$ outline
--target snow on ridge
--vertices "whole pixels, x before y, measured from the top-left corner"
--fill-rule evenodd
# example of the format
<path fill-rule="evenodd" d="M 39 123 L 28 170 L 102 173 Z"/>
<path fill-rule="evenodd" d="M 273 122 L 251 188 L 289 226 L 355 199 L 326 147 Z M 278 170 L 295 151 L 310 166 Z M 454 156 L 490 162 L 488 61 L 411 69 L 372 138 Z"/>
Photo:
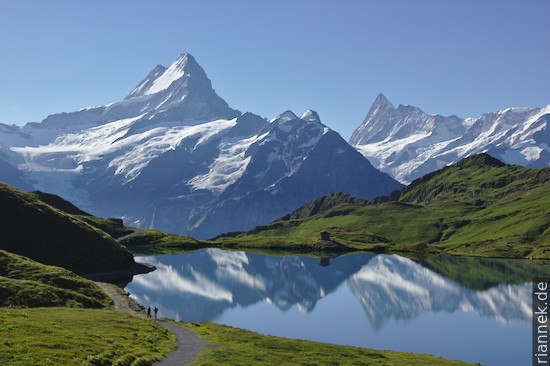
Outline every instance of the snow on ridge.
<path fill-rule="evenodd" d="M 127 183 L 136 178 L 149 162 L 169 150 L 173 150 L 185 139 L 193 136 L 200 135 L 199 139 L 195 147 L 206 142 L 210 139 L 223 131 L 236 125 L 236 119 L 228 120 L 223 119 L 185 127 L 175 123 L 165 123 L 138 133 L 126 136 L 133 124 L 143 118 L 144 114 L 135 117 L 119 120 L 76 133 L 67 134 L 60 136 L 52 143 L 35 147 L 11 147 L 13 151 L 21 154 L 26 161 L 24 165 L 27 170 L 40 171 L 51 169 L 50 164 L 56 165 L 57 159 L 55 155 L 61 153 L 68 155 L 74 162 L 75 167 L 87 162 L 103 159 L 109 155 L 115 156 L 108 163 L 108 168 L 115 168 L 115 175 L 123 175 Z"/>
<path fill-rule="evenodd" d="M 381 170 L 390 174 L 397 180 L 405 184 L 411 183 L 405 178 L 430 159 L 445 151 L 447 147 L 461 137 L 452 138 L 446 135 L 444 141 L 436 141 L 432 138 L 432 132 L 424 133 L 414 134 L 397 140 L 393 140 L 389 137 L 382 141 L 368 144 L 354 146 L 361 154 L 368 158 L 370 162 Z M 404 151 L 406 152 L 410 146 L 414 146 L 415 152 L 414 157 L 399 165 L 394 165 L 390 158 L 393 155 L 397 155 Z M 438 169 L 442 168 L 448 164 L 441 161 L 437 163 Z"/>
<path fill-rule="evenodd" d="M 447 117 L 436 115 L 430 115 L 417 108 L 413 111 L 407 111 L 393 108 L 395 115 L 371 113 L 373 109 L 379 107 L 375 102 L 367 118 L 355 131 L 350 141 L 358 151 L 368 158 L 375 167 L 391 175 L 402 183 L 407 184 L 412 180 L 430 172 L 443 167 L 472 154 L 494 150 L 505 163 L 527 165 L 544 158 L 543 151 L 550 151 L 535 137 L 536 133 L 547 128 L 547 121 L 541 118 L 550 113 L 550 105 L 543 108 L 509 108 L 496 112 L 484 113 L 481 117 L 464 119 L 453 116 Z M 359 143 L 362 139 L 367 142 Z"/>
<path fill-rule="evenodd" d="M 184 57 L 180 57 L 174 62 L 159 76 L 154 80 L 152 84 L 142 95 L 149 95 L 157 93 L 166 89 L 175 81 L 179 79 L 185 75 L 184 67 L 185 67 L 187 60 L 186 54 Z"/>
<path fill-rule="evenodd" d="M 106 105 L 89 106 L 81 108 L 75 111 L 77 112 L 81 112 L 88 111 L 99 108 L 106 107 L 110 106 L 111 105 L 115 103 L 110 103 Z"/>
<path fill-rule="evenodd" d="M 285 123 L 289 121 L 299 119 L 292 111 L 288 110 L 287 110 L 276 117 L 269 120 L 270 123 L 276 122 L 280 122 Z"/>
<path fill-rule="evenodd" d="M 108 166 L 116 168 L 115 175 L 124 175 L 127 183 L 135 179 L 148 164 L 152 160 L 169 150 L 175 150 L 180 145 L 182 141 L 192 136 L 201 135 L 199 141 L 195 147 L 205 142 L 222 131 L 230 128 L 236 125 L 236 118 L 231 120 L 217 120 L 201 124 L 190 126 L 159 127 L 128 137 L 134 143 L 130 150 L 112 160 Z"/>
<path fill-rule="evenodd" d="M 208 190 L 219 195 L 228 187 L 237 181 L 243 174 L 251 160 L 251 156 L 246 156 L 246 152 L 252 144 L 265 138 L 270 132 L 239 140 L 227 140 L 220 143 L 220 154 L 209 167 L 209 171 L 206 174 L 198 175 L 187 182 L 195 190 Z"/>
<path fill-rule="evenodd" d="M 28 146 L 22 147 L 12 147 L 11 150 L 31 159 L 38 156 L 45 154 L 75 152 L 76 159 L 79 163 L 98 159 L 104 154 L 113 149 L 115 142 L 126 134 L 133 123 L 143 117 L 143 114 L 136 117 L 122 119 L 75 133 L 71 133 L 59 136 L 55 141 L 46 145 L 42 145 L 35 147 Z"/>
<path fill-rule="evenodd" d="M 531 128 L 536 121 L 540 118 L 546 114 L 550 114 L 550 104 L 545 107 L 541 109 L 538 113 L 536 113 L 526 120 L 514 135 L 512 135 L 511 140 L 513 141 L 518 138 L 520 137 L 518 136 L 524 135 L 530 131 L 535 132 L 539 131 L 543 126 L 539 127 L 538 129 L 532 130 Z"/>
<path fill-rule="evenodd" d="M 308 122 L 315 122 L 319 121 L 319 117 L 317 113 L 314 111 L 310 109 L 308 109 L 301 115 L 300 120 L 302 120 Z"/>

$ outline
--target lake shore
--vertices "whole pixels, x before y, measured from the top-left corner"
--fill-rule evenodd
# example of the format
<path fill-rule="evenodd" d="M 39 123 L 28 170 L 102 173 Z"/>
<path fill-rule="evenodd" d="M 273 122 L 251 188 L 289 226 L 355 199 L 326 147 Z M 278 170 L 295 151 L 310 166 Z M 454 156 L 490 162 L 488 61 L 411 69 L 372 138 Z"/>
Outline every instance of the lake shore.
<path fill-rule="evenodd" d="M 550 260 L 550 256 L 545 254 L 538 256 L 522 256 L 514 255 L 514 252 L 501 252 L 497 254 L 493 251 L 484 252 L 450 251 L 433 244 L 421 243 L 399 244 L 383 243 L 362 243 L 358 241 L 341 240 L 335 238 L 329 242 L 336 245 L 328 246 L 322 246 L 328 241 L 314 240 L 307 240 L 301 241 L 289 236 L 275 237 L 247 237 L 223 236 L 210 240 L 198 240 L 191 237 L 164 233 L 152 230 L 141 230 L 137 233 L 121 240 L 121 244 L 125 245 L 130 251 L 151 255 L 195 250 L 205 248 L 216 248 L 232 250 L 243 250 L 285 252 L 300 254 L 310 254 L 327 255 L 342 253 L 364 252 L 384 254 L 421 255 L 445 255 L 449 256 L 511 259 Z M 467 249 L 467 244 L 462 246 Z"/>

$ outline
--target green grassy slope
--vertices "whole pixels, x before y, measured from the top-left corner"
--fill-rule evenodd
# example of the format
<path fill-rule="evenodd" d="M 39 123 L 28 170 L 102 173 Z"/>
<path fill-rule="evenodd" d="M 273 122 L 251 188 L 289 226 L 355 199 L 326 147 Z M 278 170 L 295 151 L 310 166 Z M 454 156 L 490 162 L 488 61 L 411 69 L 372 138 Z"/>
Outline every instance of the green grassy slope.
<path fill-rule="evenodd" d="M 143 231 L 127 238 L 121 240 L 121 243 L 129 248 L 132 248 L 142 246 L 151 246 L 159 248 L 168 248 L 195 249 L 203 246 L 202 242 L 189 236 L 176 235 L 164 233 L 154 230 L 143 230 Z"/>
<path fill-rule="evenodd" d="M 429 355 L 375 350 L 363 348 L 334 345 L 300 340 L 296 340 L 262 335 L 249 331 L 211 323 L 202 323 L 197 325 L 185 324 L 189 328 L 207 340 L 211 346 L 201 353 L 194 365 L 208 366 L 213 365 L 374 365 L 391 365 L 395 366 L 416 365 L 430 366 L 443 365 L 466 365 L 466 363 L 447 360 Z"/>
<path fill-rule="evenodd" d="M 49 308 L 23 309 L 16 309 L 0 308 L 0 365 L 24 366 L 34 365 L 151 365 L 155 361 L 161 359 L 174 349 L 177 341 L 172 334 L 152 321 L 141 320 L 117 311 L 89 309 Z"/>
<path fill-rule="evenodd" d="M 39 191 L 34 191 L 29 193 L 42 202 L 61 211 L 65 213 L 74 215 L 93 216 L 82 210 L 74 205 L 70 202 L 57 195 L 47 193 Z"/>
<path fill-rule="evenodd" d="M 0 249 L 25 256 L 42 263 L 59 266 L 70 270 L 76 273 L 85 273 L 118 270 L 129 268 L 135 265 L 131 254 L 117 242 L 104 232 L 78 218 L 46 204 L 39 199 L 33 194 L 23 192 L 0 182 Z"/>
<path fill-rule="evenodd" d="M 101 230 L 106 233 L 114 239 L 116 239 L 131 233 L 134 232 L 134 229 L 124 226 L 121 220 L 99 218 L 94 216 L 77 215 L 76 218 L 77 218 L 96 228 Z"/>
<path fill-rule="evenodd" d="M 166 356 L 176 345 L 176 339 L 169 331 L 159 326 L 155 322 L 137 319 L 121 312 L 108 310 L 53 308 L 17 309 L 0 308 L 0 364 L 18 366 L 37 365 L 150 365 Z M 200 353 L 194 365 L 386 365 L 423 365 L 427 366 L 452 365 L 466 365 L 466 363 L 451 361 L 428 355 L 367 349 L 363 348 L 342 346 L 261 335 L 253 332 L 211 323 L 196 325 L 179 323 L 195 332 L 208 343 L 208 348 Z"/>
<path fill-rule="evenodd" d="M 83 307 L 100 308 L 110 304 L 110 299 L 92 282 L 84 279 L 67 270 L 58 267 L 41 264 L 24 257 L 0 250 L 0 306 L 22 306 L 26 307 L 53 306 Z"/>
<path fill-rule="evenodd" d="M 236 236 L 218 238 L 213 244 L 225 246 L 256 247 L 312 247 L 319 239 L 319 231 L 329 230 L 334 240 L 351 248 L 362 249 L 384 249 L 398 251 L 425 251 L 484 256 L 550 258 L 550 169 L 533 170 L 517 166 L 508 166 L 483 153 L 464 159 L 456 164 L 425 176 L 390 197 L 377 198 L 367 202 L 359 200 L 354 202 L 342 195 L 343 200 L 331 199 L 331 205 L 325 210 L 314 211 L 306 208 L 320 206 L 317 200 L 278 220 L 267 225 Z"/>
<path fill-rule="evenodd" d="M 105 232 L 115 239 L 122 236 L 132 233 L 135 230 L 124 226 L 122 220 L 118 219 L 105 219 L 96 217 L 82 210 L 74 205 L 70 202 L 56 195 L 37 191 L 29 193 L 42 202 L 67 214 L 74 216 L 84 222 Z"/>

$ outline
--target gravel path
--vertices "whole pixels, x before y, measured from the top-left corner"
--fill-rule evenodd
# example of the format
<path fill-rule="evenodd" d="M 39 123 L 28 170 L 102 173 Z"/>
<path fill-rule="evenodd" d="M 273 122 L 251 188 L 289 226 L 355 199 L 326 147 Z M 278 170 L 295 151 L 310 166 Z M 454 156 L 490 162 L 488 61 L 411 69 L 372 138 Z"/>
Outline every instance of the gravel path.
<path fill-rule="evenodd" d="M 145 313 L 137 303 L 133 299 L 129 298 L 122 288 L 112 284 L 104 282 L 94 282 L 113 300 L 113 309 L 125 312 L 131 315 L 142 319 L 146 319 Z"/>
<path fill-rule="evenodd" d="M 198 337 L 193 331 L 170 322 L 159 320 L 157 323 L 169 330 L 178 338 L 178 347 L 163 360 L 154 364 L 161 366 L 177 366 L 190 365 L 197 357 L 201 350 L 205 348 L 205 344 L 203 340 Z M 102 282 L 95 282 L 114 302 L 113 308 L 117 310 L 125 312 L 135 317 L 146 319 L 145 313 L 136 302 L 127 296 L 124 290 L 113 284 Z"/>
<path fill-rule="evenodd" d="M 161 366 L 171 366 L 190 365 L 197 357 L 200 352 L 205 346 L 204 341 L 198 337 L 195 333 L 188 329 L 170 322 L 158 321 L 158 324 L 172 331 L 178 339 L 178 348 L 161 361 L 154 364 L 156 365 Z"/>

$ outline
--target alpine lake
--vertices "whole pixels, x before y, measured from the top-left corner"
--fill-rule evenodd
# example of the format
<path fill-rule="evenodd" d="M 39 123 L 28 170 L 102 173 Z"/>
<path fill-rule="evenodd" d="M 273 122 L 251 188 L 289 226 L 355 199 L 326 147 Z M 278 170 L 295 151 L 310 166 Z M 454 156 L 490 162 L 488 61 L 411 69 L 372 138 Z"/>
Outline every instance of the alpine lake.
<path fill-rule="evenodd" d="M 136 275 L 124 288 L 142 306 L 158 307 L 159 316 L 187 322 L 213 322 L 251 330 L 264 334 L 337 344 L 406 352 L 422 353 L 489 366 L 526 365 L 531 358 L 532 278 L 550 276 L 550 268 L 540 261 L 439 256 L 404 257 L 397 255 L 358 253 L 339 255 L 277 255 L 209 248 L 190 252 L 152 256 L 137 256 L 135 261 L 153 264 L 158 268 L 149 274 Z"/>

